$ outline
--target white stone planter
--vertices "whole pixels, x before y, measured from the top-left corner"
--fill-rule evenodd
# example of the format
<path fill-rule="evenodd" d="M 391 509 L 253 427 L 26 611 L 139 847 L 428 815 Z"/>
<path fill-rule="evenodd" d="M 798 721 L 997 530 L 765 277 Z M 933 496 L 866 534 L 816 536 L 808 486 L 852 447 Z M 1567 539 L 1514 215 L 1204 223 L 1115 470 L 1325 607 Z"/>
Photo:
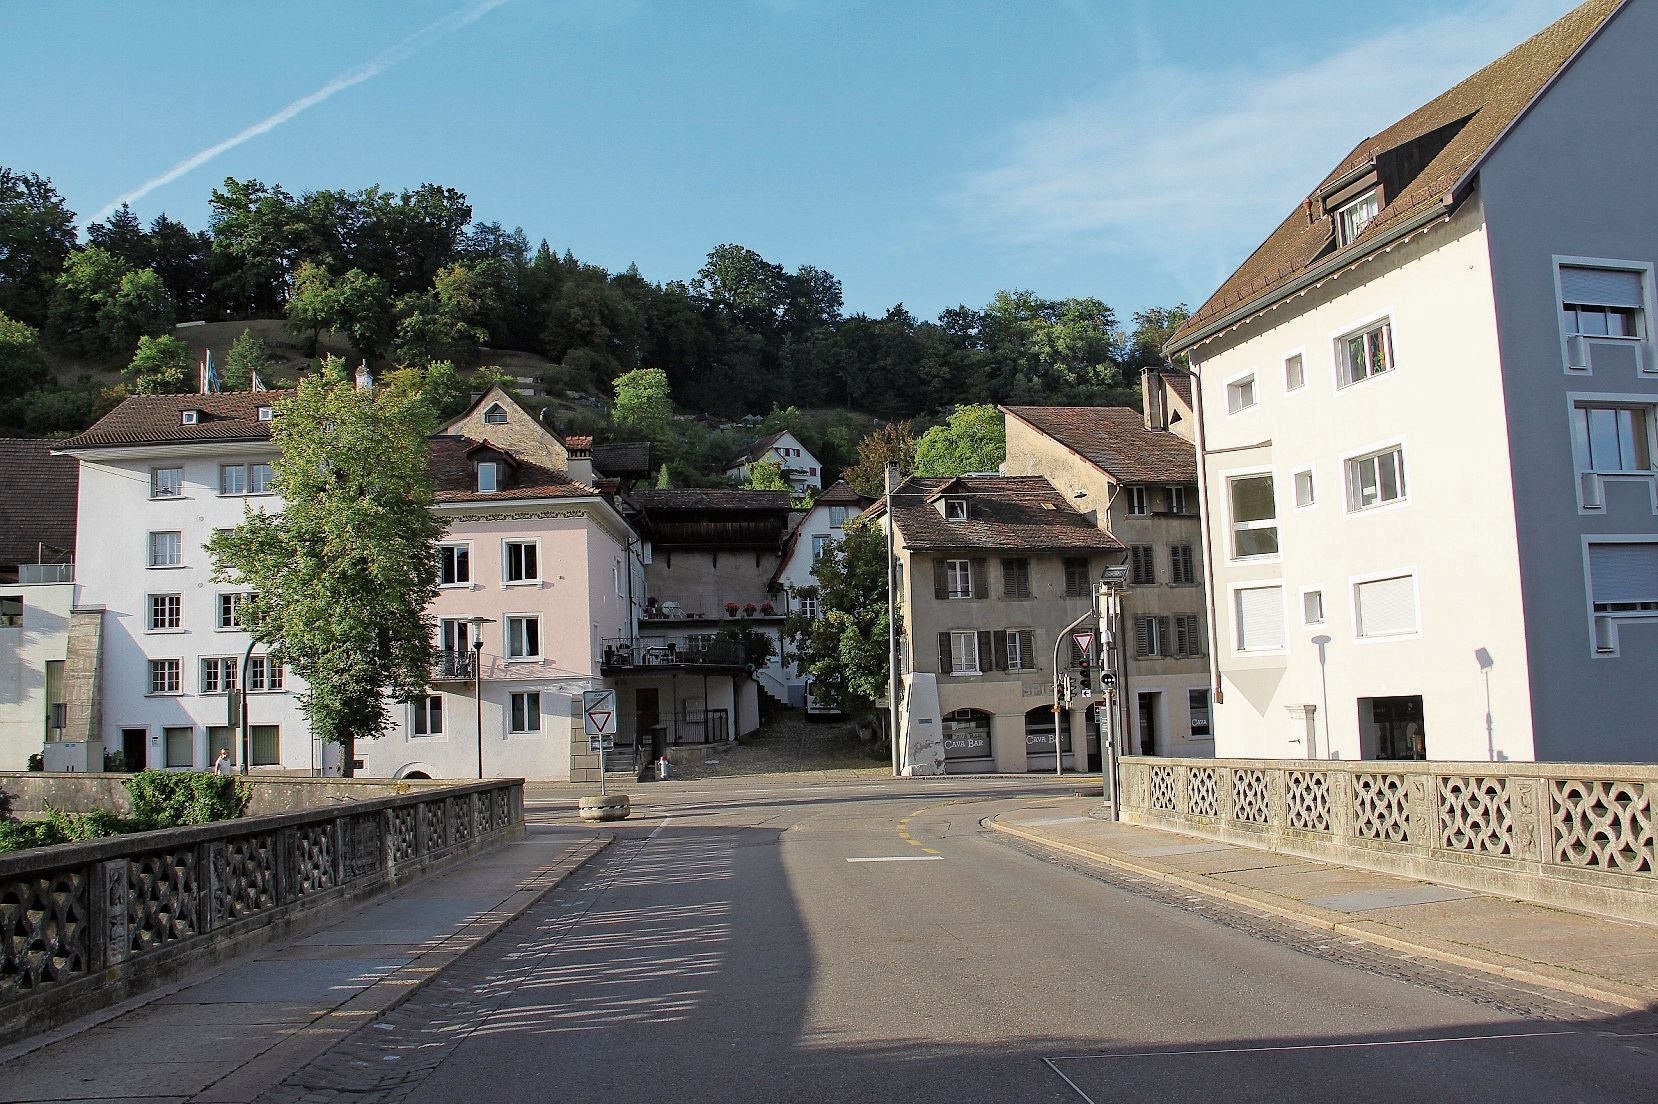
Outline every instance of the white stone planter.
<path fill-rule="evenodd" d="M 583 796 L 579 801 L 579 814 L 582 819 L 588 821 L 616 821 L 628 818 L 631 811 L 630 799 L 627 794 L 601 795 Z"/>

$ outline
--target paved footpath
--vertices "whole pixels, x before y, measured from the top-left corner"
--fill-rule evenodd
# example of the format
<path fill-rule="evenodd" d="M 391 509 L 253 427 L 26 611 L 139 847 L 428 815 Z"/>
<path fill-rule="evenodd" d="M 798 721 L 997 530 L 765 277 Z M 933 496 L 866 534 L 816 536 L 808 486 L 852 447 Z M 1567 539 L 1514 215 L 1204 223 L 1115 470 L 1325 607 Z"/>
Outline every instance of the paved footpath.
<path fill-rule="evenodd" d="M 1636 1010 L 1658 1007 L 1658 927 L 1595 917 L 1466 890 L 1103 819 L 1098 798 L 1059 797 L 1020 803 L 985 820 L 990 827 L 1060 853 L 1277 915 L 1297 922 L 1425 957 Z"/>
<path fill-rule="evenodd" d="M 82 1104 L 246 1104 L 366 1025 L 371 1024 L 426 985 L 443 969 L 501 929 L 607 846 L 613 837 L 576 828 L 532 827 L 528 838 L 488 850 L 451 869 L 353 909 L 335 921 L 231 963 L 126 1002 L 63 1029 L 0 1050 L 0 1103 L 15 1104 L 72 1101 Z"/>

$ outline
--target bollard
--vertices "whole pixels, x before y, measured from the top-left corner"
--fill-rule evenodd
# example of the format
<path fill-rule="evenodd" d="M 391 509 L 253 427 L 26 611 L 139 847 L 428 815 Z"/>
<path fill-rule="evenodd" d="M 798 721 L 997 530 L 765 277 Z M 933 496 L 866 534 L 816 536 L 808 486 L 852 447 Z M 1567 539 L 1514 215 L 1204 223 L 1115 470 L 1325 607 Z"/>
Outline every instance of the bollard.
<path fill-rule="evenodd" d="M 669 760 L 665 755 L 657 760 L 657 774 L 658 780 L 666 780 L 669 776 Z"/>

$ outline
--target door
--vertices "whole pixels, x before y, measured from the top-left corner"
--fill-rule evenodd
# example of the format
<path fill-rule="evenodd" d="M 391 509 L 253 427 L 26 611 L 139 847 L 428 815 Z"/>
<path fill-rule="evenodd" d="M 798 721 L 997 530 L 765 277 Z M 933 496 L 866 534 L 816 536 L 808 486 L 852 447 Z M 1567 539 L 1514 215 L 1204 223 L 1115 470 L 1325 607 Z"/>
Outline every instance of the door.
<path fill-rule="evenodd" d="M 1143 692 L 1138 695 L 1138 723 L 1140 735 L 1142 755 L 1156 755 L 1160 753 L 1158 749 L 1161 741 L 1158 725 L 1159 703 L 1160 694 L 1156 692 Z"/>
<path fill-rule="evenodd" d="M 121 731 L 122 754 L 124 765 L 123 769 L 127 771 L 139 771 L 147 768 L 147 728 L 128 728 Z"/>
<path fill-rule="evenodd" d="M 636 722 L 636 745 L 651 748 L 653 760 L 658 753 L 652 744 L 652 729 L 660 723 L 658 689 L 654 688 L 639 687 L 635 689 L 634 709 Z"/>
<path fill-rule="evenodd" d="M 461 673 L 470 662 L 469 651 L 471 647 L 473 626 L 468 620 L 445 618 L 440 621 L 439 645 L 442 652 L 442 668 L 447 673 Z"/>

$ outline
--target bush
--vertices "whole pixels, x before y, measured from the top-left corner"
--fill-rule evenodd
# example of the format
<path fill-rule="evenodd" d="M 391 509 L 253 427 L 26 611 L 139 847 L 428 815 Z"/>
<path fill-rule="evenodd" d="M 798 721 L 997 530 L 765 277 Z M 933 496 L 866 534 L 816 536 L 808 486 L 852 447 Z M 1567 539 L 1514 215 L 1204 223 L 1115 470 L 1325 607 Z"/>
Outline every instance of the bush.
<path fill-rule="evenodd" d="M 44 772 L 44 758 L 42 753 L 33 753 L 28 756 L 27 763 L 27 770 L 30 772 Z"/>
<path fill-rule="evenodd" d="M 243 816 L 251 796 L 251 788 L 247 783 L 212 772 L 174 772 L 143 770 L 124 782 L 132 801 L 131 819 L 134 831 L 204 824 Z"/>

